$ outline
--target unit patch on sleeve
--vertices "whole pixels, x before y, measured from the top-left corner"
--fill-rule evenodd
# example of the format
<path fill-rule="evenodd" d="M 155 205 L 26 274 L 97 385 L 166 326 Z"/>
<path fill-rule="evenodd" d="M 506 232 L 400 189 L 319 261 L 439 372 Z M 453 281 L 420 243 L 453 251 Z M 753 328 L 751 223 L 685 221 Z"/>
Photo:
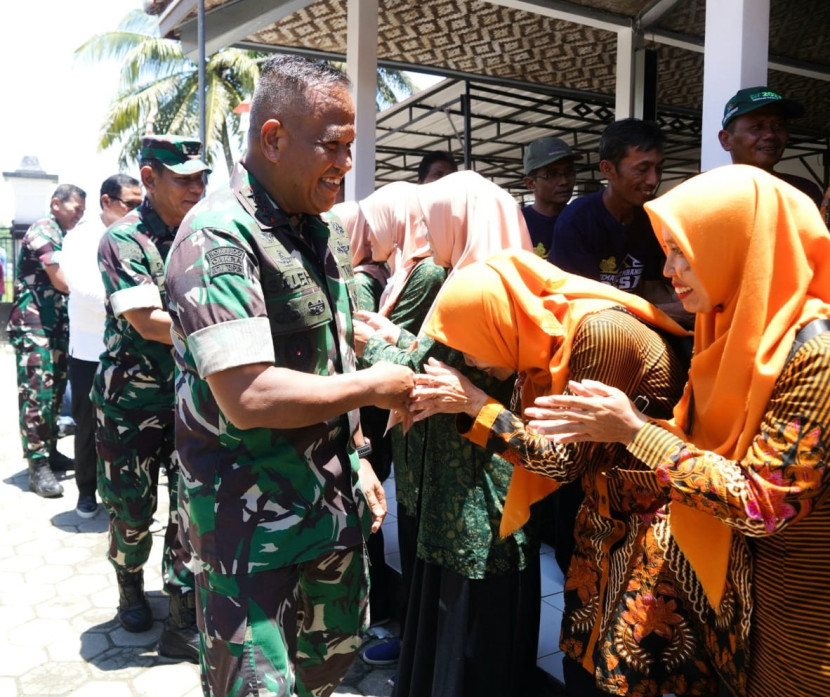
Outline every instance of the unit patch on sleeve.
<path fill-rule="evenodd" d="M 223 274 L 229 274 L 244 275 L 244 265 L 245 251 L 241 248 L 227 246 L 213 249 L 206 252 L 206 256 L 209 268 L 210 276 L 213 277 Z"/>

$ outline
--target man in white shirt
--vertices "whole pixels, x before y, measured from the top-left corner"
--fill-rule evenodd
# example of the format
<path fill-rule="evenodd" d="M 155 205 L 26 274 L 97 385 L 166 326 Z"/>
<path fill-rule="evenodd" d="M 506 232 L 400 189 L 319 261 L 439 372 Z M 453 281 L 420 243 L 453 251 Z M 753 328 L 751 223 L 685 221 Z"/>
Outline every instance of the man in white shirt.
<path fill-rule="evenodd" d="M 102 212 L 98 218 L 82 222 L 65 236 L 61 264 L 70 292 L 68 305 L 69 323 L 69 360 L 68 371 L 71 390 L 71 413 L 76 425 L 74 440 L 75 478 L 79 494 L 76 512 L 81 518 L 92 518 L 98 513 L 95 439 L 95 413 L 89 395 L 103 345 L 106 295 L 98 267 L 98 245 L 101 237 L 110 225 L 141 204 L 142 197 L 140 182 L 124 173 L 109 176 L 102 184 L 99 199 Z"/>

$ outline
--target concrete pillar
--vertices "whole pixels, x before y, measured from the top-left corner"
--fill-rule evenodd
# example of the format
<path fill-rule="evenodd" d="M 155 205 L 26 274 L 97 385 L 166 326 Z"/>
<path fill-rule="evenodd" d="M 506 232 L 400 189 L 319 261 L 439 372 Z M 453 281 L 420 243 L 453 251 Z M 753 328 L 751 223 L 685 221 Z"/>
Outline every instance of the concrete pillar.
<path fill-rule="evenodd" d="M 356 112 L 355 116 L 356 138 L 352 151 L 353 157 L 353 169 L 346 175 L 345 200 L 359 200 L 374 192 L 375 165 L 377 58 L 378 0 L 348 0 L 347 11 L 347 72 L 354 85 L 353 94 Z"/>
<path fill-rule="evenodd" d="M 631 28 L 624 28 L 617 32 L 616 88 L 615 97 L 615 120 L 637 116 L 636 93 L 637 68 L 635 47 L 637 40 L 635 31 Z"/>
<path fill-rule="evenodd" d="M 767 84 L 770 0 L 707 0 L 706 5 L 702 130 L 701 141 L 701 171 L 732 162 L 729 154 L 721 148 L 717 135 L 721 128 L 721 122 L 726 101 L 741 88 Z"/>
<path fill-rule="evenodd" d="M 656 55 L 654 51 L 648 51 L 644 49 L 641 35 L 631 28 L 624 28 L 617 32 L 616 98 L 615 105 L 615 120 L 631 117 L 652 120 L 656 118 L 655 108 L 656 104 Z"/>

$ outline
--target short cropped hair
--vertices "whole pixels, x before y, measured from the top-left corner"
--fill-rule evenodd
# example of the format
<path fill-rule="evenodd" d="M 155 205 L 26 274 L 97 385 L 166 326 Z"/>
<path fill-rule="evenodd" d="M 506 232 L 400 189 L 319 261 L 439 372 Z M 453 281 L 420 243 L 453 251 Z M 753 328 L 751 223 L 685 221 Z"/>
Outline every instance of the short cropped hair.
<path fill-rule="evenodd" d="M 334 66 L 323 61 L 314 61 L 301 56 L 289 55 L 277 55 L 268 59 L 262 64 L 259 81 L 252 98 L 250 113 L 250 124 L 249 137 L 253 134 L 259 134 L 264 123 L 271 118 L 278 118 L 302 100 L 311 89 L 326 86 L 347 90 L 351 89 L 351 82 L 345 73 Z"/>
<path fill-rule="evenodd" d="M 140 183 L 137 179 L 122 173 L 118 173 L 107 178 L 101 185 L 99 199 L 106 195 L 112 198 L 120 196 L 123 188 L 128 187 L 139 187 Z"/>
<path fill-rule="evenodd" d="M 665 142 L 665 138 L 656 123 L 633 118 L 628 118 L 614 122 L 606 128 L 601 137 L 599 145 L 599 159 L 611 162 L 616 169 L 626 155 L 629 147 L 633 147 L 637 150 L 644 152 L 657 148 L 662 150 Z"/>
<path fill-rule="evenodd" d="M 71 184 L 62 184 L 57 187 L 52 196 L 52 198 L 56 198 L 61 202 L 65 202 L 70 200 L 74 197 L 78 197 L 84 200 L 86 199 L 86 192 L 78 186 Z"/>

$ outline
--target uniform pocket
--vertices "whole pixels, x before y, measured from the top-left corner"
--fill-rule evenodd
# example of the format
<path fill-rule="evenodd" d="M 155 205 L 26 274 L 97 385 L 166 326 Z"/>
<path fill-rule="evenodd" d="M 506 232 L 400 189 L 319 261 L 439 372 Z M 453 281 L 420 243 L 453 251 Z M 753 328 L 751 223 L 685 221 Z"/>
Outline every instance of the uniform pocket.
<path fill-rule="evenodd" d="M 320 288 L 307 288 L 302 292 L 273 299 L 268 302 L 268 315 L 275 346 L 276 364 L 282 367 L 307 372 L 315 372 L 325 367 L 327 360 L 327 339 L 328 325 L 333 319 L 333 314 L 327 298 Z"/>

